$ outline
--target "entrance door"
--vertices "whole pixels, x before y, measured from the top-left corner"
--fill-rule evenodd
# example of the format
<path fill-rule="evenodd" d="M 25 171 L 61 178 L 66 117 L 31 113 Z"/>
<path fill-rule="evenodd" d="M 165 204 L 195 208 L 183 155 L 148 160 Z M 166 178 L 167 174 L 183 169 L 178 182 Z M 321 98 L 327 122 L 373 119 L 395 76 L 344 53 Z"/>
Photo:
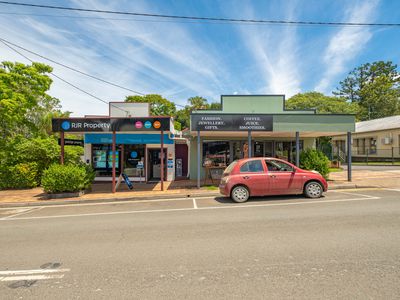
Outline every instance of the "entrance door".
<path fill-rule="evenodd" d="M 176 144 L 175 147 L 175 173 L 177 179 L 181 178 L 185 178 L 187 177 L 188 167 L 188 146 L 185 144 Z"/>
<path fill-rule="evenodd" d="M 160 181 L 161 179 L 161 153 L 160 149 L 148 149 L 148 165 L 147 172 L 149 181 Z M 165 148 L 164 150 L 164 154 L 163 158 L 164 164 L 164 180 L 166 180 L 167 170 L 166 160 L 167 152 Z"/>

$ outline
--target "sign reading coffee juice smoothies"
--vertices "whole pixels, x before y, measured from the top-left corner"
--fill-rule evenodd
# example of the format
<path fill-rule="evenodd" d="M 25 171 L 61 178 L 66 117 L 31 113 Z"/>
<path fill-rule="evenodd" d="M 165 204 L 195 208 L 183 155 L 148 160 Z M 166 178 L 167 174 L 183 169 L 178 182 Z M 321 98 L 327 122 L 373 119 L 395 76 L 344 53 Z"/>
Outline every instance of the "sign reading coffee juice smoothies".
<path fill-rule="evenodd" d="M 52 119 L 52 130 L 55 132 L 61 131 L 66 132 L 110 132 L 115 131 L 119 132 L 136 131 L 140 131 L 144 132 L 151 131 L 170 131 L 170 118 L 155 118 L 147 117 L 145 118 L 74 118 L 62 119 L 56 118 Z"/>
<path fill-rule="evenodd" d="M 191 114 L 191 130 L 194 131 L 198 130 L 203 131 L 249 131 L 247 130 L 256 131 L 273 131 L 273 119 L 272 115 L 252 115 L 230 114 L 213 115 L 211 114 Z"/>

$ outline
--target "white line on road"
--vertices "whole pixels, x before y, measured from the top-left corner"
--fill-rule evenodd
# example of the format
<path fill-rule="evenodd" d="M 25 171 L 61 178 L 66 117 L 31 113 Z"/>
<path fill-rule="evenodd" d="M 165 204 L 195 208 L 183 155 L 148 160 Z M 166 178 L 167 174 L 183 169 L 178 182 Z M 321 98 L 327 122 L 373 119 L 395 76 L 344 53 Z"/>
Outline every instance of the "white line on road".
<path fill-rule="evenodd" d="M 64 274 L 54 274 L 52 275 L 30 275 L 16 276 L 4 277 L 0 277 L 0 281 L 11 281 L 30 280 L 35 280 L 54 279 L 60 279 L 64 277 Z"/>
<path fill-rule="evenodd" d="M 400 188 L 398 189 L 389 188 L 385 188 L 385 190 L 395 191 L 400 192 Z"/>
<path fill-rule="evenodd" d="M 22 212 L 11 215 L 3 218 L 4 219 L 8 219 L 13 218 L 13 217 L 22 215 L 35 211 L 37 211 L 43 208 L 44 207 L 33 207 L 31 208 L 25 209 L 24 208 Z"/>
<path fill-rule="evenodd" d="M 193 198 L 193 205 L 194 209 L 198 209 L 198 208 L 195 198 Z"/>
<path fill-rule="evenodd" d="M 0 221 L 9 221 L 24 220 L 47 219 L 75 217 L 95 216 L 112 215 L 130 214 L 143 213 L 149 213 L 168 212 L 187 211 L 196 210 L 193 208 L 178 208 L 176 209 L 167 209 L 145 210 L 137 210 L 117 212 L 92 213 L 78 214 L 74 214 L 50 216 L 27 217 L 7 219 L 0 219 Z M 242 205 L 224 206 L 220 206 L 202 207 L 197 209 L 200 210 L 225 209 L 232 208 L 246 208 L 259 207 L 280 206 L 303 205 L 309 205 L 323 203 L 347 202 L 354 201 L 363 201 L 377 199 L 381 199 L 381 197 L 373 197 L 369 196 L 369 197 L 332 200 L 312 201 L 302 202 L 280 203 L 254 204 L 256 205 Z"/>
<path fill-rule="evenodd" d="M 105 205 L 122 204 L 143 203 L 159 202 L 176 201 L 187 201 L 191 199 L 189 198 L 185 198 L 181 197 L 181 198 L 156 199 L 154 200 L 134 200 L 112 201 L 107 202 L 87 203 L 65 204 L 58 204 L 60 205 L 55 204 L 51 205 L 52 204 L 46 205 L 40 205 L 40 207 L 47 208 L 56 207 L 54 208 L 60 207 L 64 207 L 85 206 L 94 206 Z M 195 197 L 198 199 L 206 199 L 218 197 L 220 196 L 207 196 Z M 38 207 L 36 206 L 23 206 L 19 207 L 15 207 L 15 208 L 24 209 L 32 209 L 32 207 Z M 13 208 L 8 207 L 2 207 L 4 208 L 0 208 L 0 210 L 9 210 Z M 87 200 L 90 201 L 92 200 Z"/>
<path fill-rule="evenodd" d="M 363 196 L 367 198 L 375 198 L 375 196 L 372 196 L 358 193 L 354 193 L 339 191 L 332 191 L 338 193 L 346 194 L 354 196 Z"/>
<path fill-rule="evenodd" d="M 0 271 L 0 276 L 9 275 L 28 275 L 37 274 L 50 273 L 54 273 L 67 272 L 71 270 L 69 269 L 35 269 L 31 270 L 14 270 Z"/>

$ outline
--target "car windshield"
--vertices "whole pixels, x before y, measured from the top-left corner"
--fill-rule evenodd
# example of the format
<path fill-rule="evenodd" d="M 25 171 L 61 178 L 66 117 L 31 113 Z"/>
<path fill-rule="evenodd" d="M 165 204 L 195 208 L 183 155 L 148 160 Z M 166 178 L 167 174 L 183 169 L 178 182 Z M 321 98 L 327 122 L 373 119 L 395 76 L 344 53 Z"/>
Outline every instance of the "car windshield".
<path fill-rule="evenodd" d="M 237 163 L 236 159 L 235 161 L 234 161 L 224 170 L 223 174 L 225 175 L 229 175 L 233 169 L 234 167 Z"/>

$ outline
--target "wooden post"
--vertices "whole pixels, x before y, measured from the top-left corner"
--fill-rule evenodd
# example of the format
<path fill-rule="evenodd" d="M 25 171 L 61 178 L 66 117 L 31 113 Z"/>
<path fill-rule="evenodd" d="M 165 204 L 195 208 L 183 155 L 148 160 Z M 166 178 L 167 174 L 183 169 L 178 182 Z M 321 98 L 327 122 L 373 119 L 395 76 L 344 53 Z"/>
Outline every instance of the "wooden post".
<path fill-rule="evenodd" d="M 251 158 L 252 156 L 252 141 L 251 130 L 248 130 L 248 158 Z"/>
<path fill-rule="evenodd" d="M 124 146 L 122 143 L 121 148 L 120 167 L 120 174 L 122 174 L 124 170 Z"/>
<path fill-rule="evenodd" d="M 116 191 L 116 181 L 115 183 L 116 175 L 116 135 L 115 131 L 113 131 L 112 138 L 112 193 L 115 193 Z"/>
<path fill-rule="evenodd" d="M 201 173 L 201 152 L 200 154 L 201 149 L 201 145 L 200 130 L 197 130 L 197 188 L 200 189 L 200 185 L 201 185 L 200 181 Z"/>
<path fill-rule="evenodd" d="M 299 167 L 300 163 L 300 146 L 299 133 L 300 132 L 296 131 L 295 143 L 296 143 L 295 145 L 296 149 L 295 162 L 297 167 Z"/>
<path fill-rule="evenodd" d="M 60 133 L 60 141 L 61 147 L 60 164 L 63 165 L 64 163 L 64 155 L 65 157 L 64 146 L 65 143 L 64 138 L 64 133 L 62 130 Z"/>
<path fill-rule="evenodd" d="M 164 146 L 164 133 L 162 129 L 161 132 L 161 137 L 160 135 L 161 143 L 161 150 L 160 154 L 161 164 L 161 191 L 164 191 L 164 158 L 164 154 L 163 150 Z"/>
<path fill-rule="evenodd" d="M 348 177 L 348 181 L 351 182 L 352 180 L 352 149 L 351 136 L 352 136 L 351 132 L 347 132 L 347 165 L 348 171 L 347 169 Z"/>

